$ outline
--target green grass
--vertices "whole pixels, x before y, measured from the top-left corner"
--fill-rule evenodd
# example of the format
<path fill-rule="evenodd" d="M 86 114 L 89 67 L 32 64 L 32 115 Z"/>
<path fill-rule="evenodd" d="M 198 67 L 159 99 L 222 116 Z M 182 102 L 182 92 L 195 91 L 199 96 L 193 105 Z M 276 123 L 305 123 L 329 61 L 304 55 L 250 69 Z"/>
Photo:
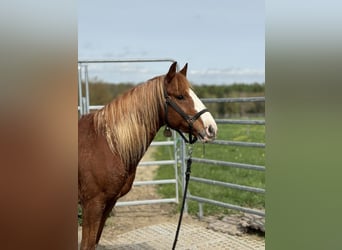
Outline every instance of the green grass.
<path fill-rule="evenodd" d="M 216 145 L 196 143 L 193 149 L 193 157 L 220 160 L 265 166 L 265 148 L 256 148 Z M 193 163 L 191 176 L 227 182 L 254 187 L 265 188 L 265 173 L 261 171 L 249 170 L 209 165 L 207 164 Z M 264 209 L 265 205 L 264 194 L 260 194 L 221 187 L 190 181 L 189 188 L 191 194 L 211 199 L 251 208 Z M 265 126 L 261 125 L 226 125 L 219 124 L 218 140 L 226 140 L 252 142 L 265 142 Z M 154 157 L 159 160 L 164 159 L 173 159 L 173 147 L 158 147 L 155 153 Z M 174 178 L 174 171 L 172 165 L 159 168 L 155 179 L 163 179 Z M 234 211 L 212 205 L 204 204 L 204 215 L 224 213 L 230 213 Z M 160 185 L 158 192 L 164 197 L 174 197 L 174 185 Z M 197 202 L 189 201 L 189 212 L 194 215 L 199 211 Z M 157 140 L 163 140 L 162 130 L 157 136 Z"/>

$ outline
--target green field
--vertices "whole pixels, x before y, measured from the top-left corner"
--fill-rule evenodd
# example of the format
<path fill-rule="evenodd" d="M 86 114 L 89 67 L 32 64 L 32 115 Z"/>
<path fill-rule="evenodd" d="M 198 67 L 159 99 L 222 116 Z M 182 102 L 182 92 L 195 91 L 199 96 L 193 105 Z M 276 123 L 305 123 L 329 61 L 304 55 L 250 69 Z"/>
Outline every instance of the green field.
<path fill-rule="evenodd" d="M 193 150 L 193 157 L 252 164 L 265 166 L 265 148 L 257 148 L 217 145 L 195 143 Z M 237 184 L 261 188 L 265 188 L 265 173 L 262 171 L 249 170 L 209 165 L 207 164 L 193 163 L 191 176 L 198 177 Z M 264 194 L 259 194 L 246 191 L 242 191 L 224 187 L 220 187 L 196 182 L 190 181 L 189 188 L 191 194 L 215 200 L 251 208 L 261 209 L 265 209 L 265 203 Z M 223 140 L 253 142 L 265 142 L 265 125 L 235 125 L 219 124 L 218 140 Z M 173 159 L 173 147 L 158 147 L 154 155 L 156 160 L 169 159 Z M 163 166 L 157 171 L 156 179 L 163 179 L 174 178 L 174 171 L 172 166 Z M 206 204 L 204 204 L 204 214 L 207 215 L 211 214 L 230 213 L 234 211 L 228 209 Z M 159 185 L 158 192 L 164 197 L 174 197 L 174 185 Z M 189 201 L 189 212 L 194 215 L 199 211 L 197 202 Z M 157 136 L 157 140 L 165 140 L 161 132 Z M 181 169 L 178 169 L 179 174 Z"/>

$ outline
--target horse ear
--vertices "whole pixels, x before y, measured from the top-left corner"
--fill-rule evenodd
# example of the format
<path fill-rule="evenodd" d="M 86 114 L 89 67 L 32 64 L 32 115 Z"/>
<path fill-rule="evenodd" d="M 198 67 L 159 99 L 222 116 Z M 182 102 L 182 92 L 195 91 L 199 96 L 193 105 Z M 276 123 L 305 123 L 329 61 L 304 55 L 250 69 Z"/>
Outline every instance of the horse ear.
<path fill-rule="evenodd" d="M 185 77 L 187 73 L 187 69 L 188 63 L 186 63 L 183 68 L 180 72 L 182 74 L 183 74 Z"/>
<path fill-rule="evenodd" d="M 176 73 L 177 63 L 178 62 L 174 62 L 170 67 L 168 72 L 165 78 L 167 82 L 170 82 L 172 80 Z"/>

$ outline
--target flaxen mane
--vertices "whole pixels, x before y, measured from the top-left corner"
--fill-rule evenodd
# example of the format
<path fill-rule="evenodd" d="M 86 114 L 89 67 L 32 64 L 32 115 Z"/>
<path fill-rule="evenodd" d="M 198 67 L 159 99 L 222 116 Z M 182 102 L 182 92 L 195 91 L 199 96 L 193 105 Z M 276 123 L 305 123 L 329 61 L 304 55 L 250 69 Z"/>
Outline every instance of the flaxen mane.
<path fill-rule="evenodd" d="M 149 146 L 149 142 L 151 131 L 155 131 L 159 130 L 158 123 L 159 110 L 164 106 L 163 92 L 164 76 L 160 76 L 152 79 L 144 83 L 137 86 L 106 105 L 100 110 L 94 113 L 94 117 L 95 131 L 106 136 L 107 142 L 112 152 L 120 155 L 124 163 L 127 167 L 132 166 L 137 164 Z"/>

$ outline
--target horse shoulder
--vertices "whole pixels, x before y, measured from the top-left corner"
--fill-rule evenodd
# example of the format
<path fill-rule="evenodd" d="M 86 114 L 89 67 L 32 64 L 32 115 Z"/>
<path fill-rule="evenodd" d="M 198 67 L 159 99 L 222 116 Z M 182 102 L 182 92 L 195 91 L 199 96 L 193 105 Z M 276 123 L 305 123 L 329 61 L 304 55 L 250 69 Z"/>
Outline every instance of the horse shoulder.
<path fill-rule="evenodd" d="M 126 169 L 122 162 L 120 157 L 111 151 L 107 143 L 105 136 L 95 132 L 92 116 L 85 116 L 79 122 L 79 161 L 78 165 L 79 181 L 80 188 L 83 194 L 90 198 L 95 196 L 100 193 L 104 194 L 110 198 L 114 196 L 118 196 L 126 182 L 129 174 L 126 171 Z"/>

